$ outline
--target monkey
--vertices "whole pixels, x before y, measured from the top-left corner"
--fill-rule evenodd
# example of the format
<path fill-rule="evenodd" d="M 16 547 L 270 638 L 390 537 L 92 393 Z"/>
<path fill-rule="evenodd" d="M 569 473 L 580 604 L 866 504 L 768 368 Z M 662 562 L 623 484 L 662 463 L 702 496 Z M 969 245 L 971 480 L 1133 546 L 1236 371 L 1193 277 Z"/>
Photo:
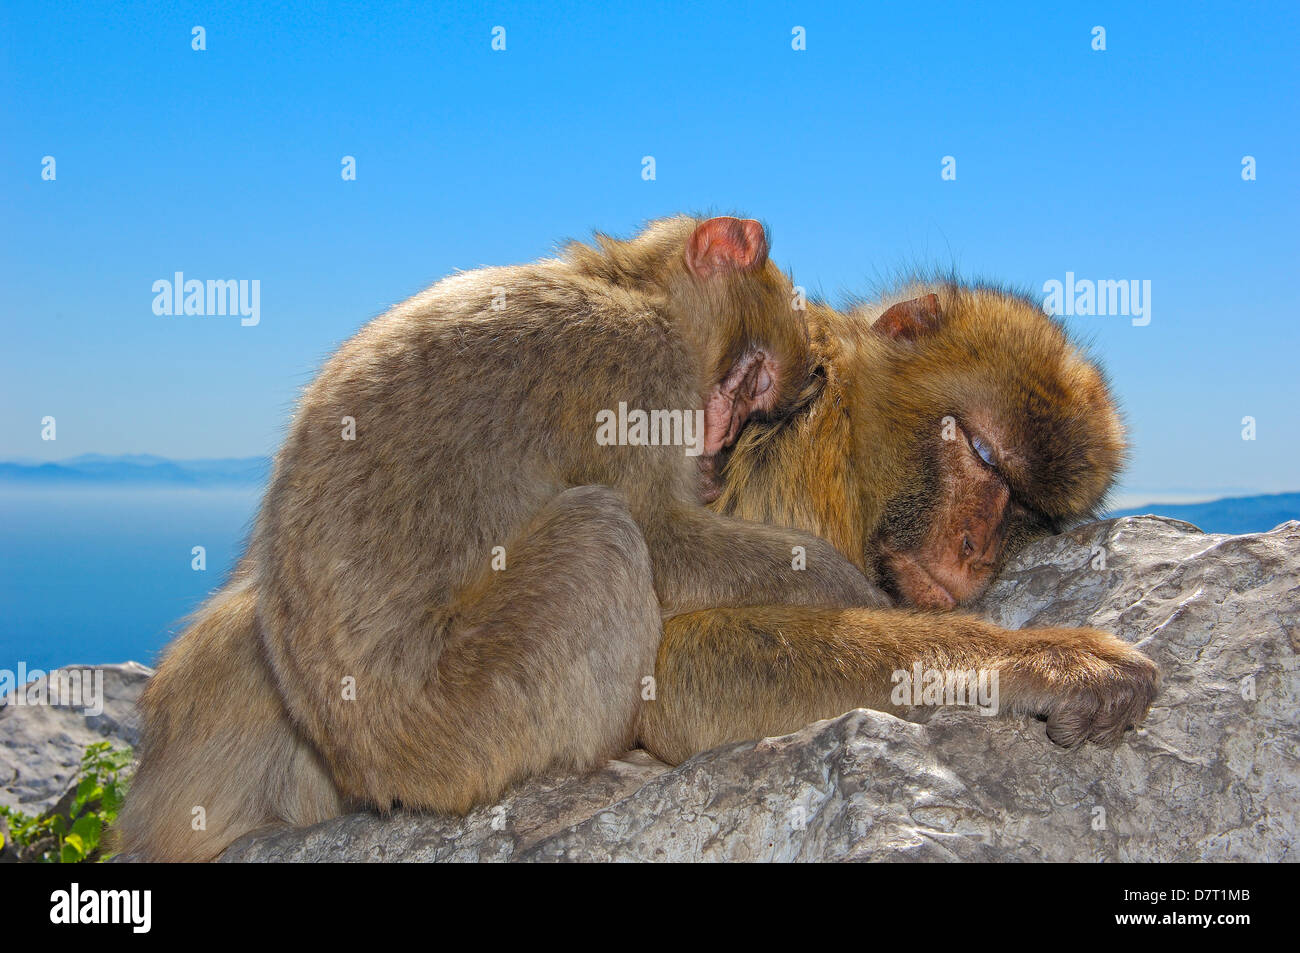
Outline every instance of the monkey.
<path fill-rule="evenodd" d="M 999 668 L 1012 709 L 1046 716 L 1053 741 L 1110 741 L 1147 711 L 1158 678 L 1152 663 L 1118 639 L 1088 629 L 1010 631 L 945 609 L 973 598 L 1014 547 L 1084 514 L 1104 495 L 1122 455 L 1122 434 L 1102 378 L 1045 317 L 998 293 L 945 287 L 865 314 L 812 305 L 806 315 L 790 313 L 790 280 L 768 261 L 766 234 L 756 221 L 677 219 L 653 225 L 637 239 L 570 246 L 561 258 L 519 268 L 479 270 L 447 279 L 369 325 L 330 361 L 304 397 L 273 474 L 249 549 L 229 582 L 167 653 L 140 701 L 144 724 L 140 765 L 114 834 L 118 849 L 146 859 L 210 860 L 241 835 L 267 825 L 307 825 L 359 806 L 465 812 L 540 770 L 583 770 L 637 743 L 672 764 L 723 742 L 783 733 L 859 706 L 890 710 L 889 674 L 918 662 L 943 668 Z M 660 408 L 703 406 L 705 440 L 695 461 L 672 448 L 596 446 L 590 422 L 617 402 Z M 1006 470 L 996 479 L 966 480 L 975 446 Z M 343 415 L 357 420 L 357 445 L 337 444 Z M 947 546 L 954 526 L 963 534 L 957 562 Z"/>
<path fill-rule="evenodd" d="M 550 768 L 588 769 L 634 745 L 644 680 L 652 677 L 664 616 L 720 606 L 775 602 L 811 606 L 889 605 L 889 599 L 856 567 L 811 533 L 714 513 L 719 459 L 752 417 L 784 415 L 806 381 L 810 345 L 791 281 L 769 258 L 766 229 L 754 219 L 677 217 L 653 223 L 634 239 L 571 243 L 557 259 L 454 274 L 374 320 L 338 350 L 304 394 L 276 460 L 247 551 L 229 581 L 167 652 L 139 702 L 143 718 L 140 764 L 116 828 L 120 850 L 154 859 L 210 859 L 242 833 L 273 822 L 312 823 L 353 804 L 462 811 L 497 797 L 514 781 Z M 601 444 L 596 423 L 621 414 L 683 410 L 680 440 Z M 785 571 L 794 550 L 807 551 L 810 572 Z"/>
<path fill-rule="evenodd" d="M 1135 648 L 1107 633 L 1085 628 L 1010 631 L 953 610 L 981 596 L 1004 563 L 1028 543 L 1095 515 L 1127 454 L 1123 427 L 1103 373 L 1029 297 L 992 286 L 943 280 L 916 283 L 847 313 L 810 302 L 812 384 L 797 413 L 752 423 L 728 452 L 717 511 L 811 531 L 827 540 L 895 600 L 897 608 L 722 607 L 666 618 L 656 668 L 658 698 L 644 709 L 640 741 L 648 751 L 671 763 L 728 742 L 779 735 L 857 707 L 898 712 L 891 691 L 894 675 L 915 670 L 999 672 L 999 711 L 1041 717 L 1051 741 L 1069 748 L 1088 740 L 1109 745 L 1142 719 L 1159 689 L 1159 669 Z"/>

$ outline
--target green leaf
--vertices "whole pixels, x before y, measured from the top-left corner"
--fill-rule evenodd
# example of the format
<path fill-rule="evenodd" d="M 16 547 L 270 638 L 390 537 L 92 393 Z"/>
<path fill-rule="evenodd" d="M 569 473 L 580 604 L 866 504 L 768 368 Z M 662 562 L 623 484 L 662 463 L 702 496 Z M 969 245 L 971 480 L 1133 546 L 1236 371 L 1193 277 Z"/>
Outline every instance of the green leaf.
<path fill-rule="evenodd" d="M 80 838 L 75 834 L 70 834 L 65 839 L 60 854 L 60 862 L 65 863 L 76 863 L 81 861 L 85 857 L 86 853 Z"/>
<path fill-rule="evenodd" d="M 77 819 L 73 826 L 72 833 L 68 834 L 68 839 L 76 838 L 84 854 L 89 854 L 98 844 L 103 827 L 101 819 L 94 814 L 87 814 Z"/>
<path fill-rule="evenodd" d="M 115 819 L 120 810 L 125 796 L 116 784 L 105 787 L 102 802 L 102 816 L 109 821 Z"/>

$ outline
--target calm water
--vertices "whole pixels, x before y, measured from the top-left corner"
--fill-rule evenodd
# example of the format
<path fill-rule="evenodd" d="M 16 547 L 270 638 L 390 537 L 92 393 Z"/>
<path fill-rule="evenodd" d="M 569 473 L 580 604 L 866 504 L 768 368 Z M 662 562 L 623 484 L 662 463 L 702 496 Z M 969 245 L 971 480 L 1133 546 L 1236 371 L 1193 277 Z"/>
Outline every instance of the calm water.
<path fill-rule="evenodd" d="M 260 497 L 260 490 L 110 489 L 16 489 L 0 488 L 0 669 L 15 670 L 19 660 L 41 670 L 73 663 L 94 664 L 132 659 L 152 665 L 159 650 L 179 631 L 184 617 L 222 584 L 244 546 Z M 193 571 L 191 549 L 198 544 L 206 547 L 207 571 Z"/>

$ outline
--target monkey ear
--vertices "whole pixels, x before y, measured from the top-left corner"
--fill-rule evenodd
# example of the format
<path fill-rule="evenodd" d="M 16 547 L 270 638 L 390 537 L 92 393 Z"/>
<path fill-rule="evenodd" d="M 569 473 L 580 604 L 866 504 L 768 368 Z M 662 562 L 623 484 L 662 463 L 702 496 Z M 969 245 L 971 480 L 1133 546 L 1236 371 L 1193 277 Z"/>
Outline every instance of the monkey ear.
<path fill-rule="evenodd" d="M 913 340 L 938 330 L 942 319 L 937 295 L 932 293 L 918 298 L 894 304 L 880 315 L 872 326 L 872 330 L 884 336 L 896 339 Z"/>
<path fill-rule="evenodd" d="M 768 258 L 768 243 L 764 228 L 760 222 L 750 219 L 743 220 L 732 217 L 714 217 L 698 225 L 690 237 L 685 252 L 686 265 L 696 277 L 707 278 L 729 273 L 750 271 L 762 266 Z"/>

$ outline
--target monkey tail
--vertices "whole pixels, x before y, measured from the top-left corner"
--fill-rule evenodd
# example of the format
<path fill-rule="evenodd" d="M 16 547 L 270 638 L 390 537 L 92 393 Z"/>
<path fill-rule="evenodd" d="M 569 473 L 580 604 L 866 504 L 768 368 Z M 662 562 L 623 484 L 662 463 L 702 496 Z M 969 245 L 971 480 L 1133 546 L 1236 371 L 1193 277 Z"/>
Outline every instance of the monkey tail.
<path fill-rule="evenodd" d="M 142 728 L 139 763 L 122 809 L 110 831 L 110 848 L 134 859 L 153 861 L 210 861 L 244 834 L 269 825 L 308 825 L 343 813 L 342 801 L 314 748 L 304 740 L 290 721 L 265 658 L 257 629 L 255 581 L 243 572 L 201 609 L 188 629 L 173 643 L 139 700 Z"/>

